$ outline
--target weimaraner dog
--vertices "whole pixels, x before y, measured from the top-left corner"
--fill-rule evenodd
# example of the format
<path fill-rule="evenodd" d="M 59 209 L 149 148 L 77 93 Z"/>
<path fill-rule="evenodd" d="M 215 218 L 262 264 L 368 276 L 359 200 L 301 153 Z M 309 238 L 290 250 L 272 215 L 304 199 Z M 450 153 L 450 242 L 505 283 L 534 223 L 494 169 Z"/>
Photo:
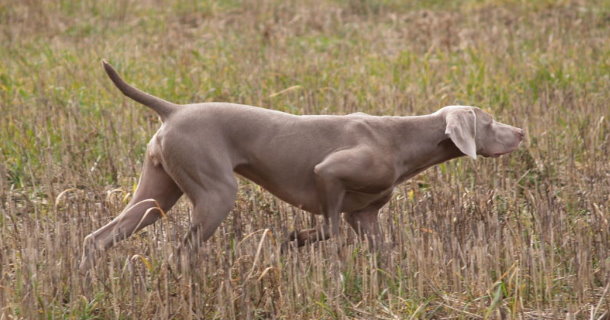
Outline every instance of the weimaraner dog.
<path fill-rule="evenodd" d="M 395 186 L 434 165 L 466 154 L 476 160 L 477 155 L 496 157 L 516 150 L 525 134 L 521 129 L 494 121 L 492 117 L 478 108 L 467 106 L 447 106 L 432 114 L 419 116 L 372 116 L 361 113 L 346 115 L 294 115 L 252 106 L 224 103 L 207 103 L 178 105 L 147 94 L 125 83 L 111 66 L 104 61 L 103 65 L 108 76 L 125 95 L 157 112 L 163 123 L 148 144 L 141 175 L 135 194 L 121 214 L 109 223 L 86 237 L 80 269 L 85 271 L 93 266 L 95 253 L 109 248 L 119 241 L 159 219 L 185 193 L 193 203 L 192 226 L 182 245 L 192 245 L 209 239 L 233 207 L 238 187 L 234 172 L 260 185 L 282 200 L 314 214 L 321 214 L 326 221 L 320 228 L 291 233 L 290 239 L 299 245 L 329 238 L 338 232 L 341 213 L 351 227 L 372 243 L 381 236 L 377 213 L 389 200 Z"/>

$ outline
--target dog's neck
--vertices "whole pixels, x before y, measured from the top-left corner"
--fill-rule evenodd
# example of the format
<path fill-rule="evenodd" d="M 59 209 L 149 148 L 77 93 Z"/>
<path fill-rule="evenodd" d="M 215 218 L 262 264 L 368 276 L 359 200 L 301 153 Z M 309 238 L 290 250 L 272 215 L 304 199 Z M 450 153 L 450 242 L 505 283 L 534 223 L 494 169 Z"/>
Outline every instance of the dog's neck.
<path fill-rule="evenodd" d="M 444 115 L 437 113 L 423 116 L 395 117 L 391 128 L 394 132 L 395 145 L 398 151 L 397 156 L 397 166 L 401 180 L 407 179 L 424 170 L 429 167 L 446 161 L 464 155 L 455 145 L 445 133 L 446 123 Z"/>

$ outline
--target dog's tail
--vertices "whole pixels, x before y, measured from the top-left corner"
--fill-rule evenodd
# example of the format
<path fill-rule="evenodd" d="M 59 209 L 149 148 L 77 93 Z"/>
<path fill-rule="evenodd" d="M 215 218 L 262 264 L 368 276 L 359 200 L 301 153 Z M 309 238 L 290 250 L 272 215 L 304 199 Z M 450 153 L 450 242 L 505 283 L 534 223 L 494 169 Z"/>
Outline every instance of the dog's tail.
<path fill-rule="evenodd" d="M 179 107 L 178 105 L 154 96 L 144 92 L 128 84 L 124 81 L 107 61 L 103 60 L 102 62 L 106 73 L 120 91 L 128 97 L 144 105 L 149 107 L 158 113 L 163 122 Z"/>

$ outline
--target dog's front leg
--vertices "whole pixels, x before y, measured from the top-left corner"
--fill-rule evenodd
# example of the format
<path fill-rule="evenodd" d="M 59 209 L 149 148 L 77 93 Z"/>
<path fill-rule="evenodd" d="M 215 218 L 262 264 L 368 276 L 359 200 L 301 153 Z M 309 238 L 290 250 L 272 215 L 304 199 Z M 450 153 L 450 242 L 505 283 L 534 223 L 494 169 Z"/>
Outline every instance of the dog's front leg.
<path fill-rule="evenodd" d="M 297 247 L 316 241 L 325 240 L 338 233 L 341 213 L 344 209 L 346 194 L 348 190 L 360 190 L 373 187 L 370 193 L 385 192 L 394 184 L 394 168 L 390 157 L 379 157 L 380 153 L 365 146 L 357 147 L 343 150 L 330 154 L 321 162 L 314 167 L 315 184 L 319 207 L 319 211 L 325 218 L 325 223 L 321 227 L 294 232 L 290 236 L 289 241 L 296 241 Z"/>
<path fill-rule="evenodd" d="M 337 234 L 339 230 L 339 222 L 347 187 L 346 183 L 354 183 L 359 184 L 358 180 L 362 180 L 362 174 L 368 161 L 368 153 L 360 148 L 354 148 L 336 152 L 326 157 L 322 162 L 315 166 L 314 171 L 318 198 L 321 212 L 324 216 L 325 220 L 325 226 L 323 229 L 323 239 L 327 239 L 333 235 Z"/>
<path fill-rule="evenodd" d="M 368 241 L 370 248 L 377 249 L 383 246 L 383 234 L 379 225 L 378 218 L 379 210 L 390 200 L 392 193 L 390 193 L 376 202 L 365 208 L 358 210 L 347 212 L 344 214 L 344 218 L 355 232 L 358 234 L 361 239 Z"/>
<path fill-rule="evenodd" d="M 321 168 L 317 166 L 315 171 L 316 185 L 318 197 L 320 201 L 320 210 L 325 218 L 325 223 L 321 231 L 322 239 L 323 241 L 338 233 L 339 227 L 340 215 L 345 194 L 345 187 L 338 177 L 334 176 L 332 170 L 328 170 L 323 167 Z"/>
<path fill-rule="evenodd" d="M 337 166 L 340 162 L 342 157 L 346 156 L 344 151 L 329 155 L 326 159 L 314 167 L 316 195 L 318 199 L 319 213 L 324 215 L 325 223 L 314 228 L 297 231 L 292 232 L 289 236 L 288 241 L 282 245 L 282 251 L 286 250 L 290 242 L 295 241 L 298 247 L 311 243 L 319 241 L 326 240 L 332 236 L 337 234 L 339 230 L 340 214 L 342 210 L 342 206 L 346 191 L 345 187 L 341 181 L 341 175 L 345 173 Z"/>

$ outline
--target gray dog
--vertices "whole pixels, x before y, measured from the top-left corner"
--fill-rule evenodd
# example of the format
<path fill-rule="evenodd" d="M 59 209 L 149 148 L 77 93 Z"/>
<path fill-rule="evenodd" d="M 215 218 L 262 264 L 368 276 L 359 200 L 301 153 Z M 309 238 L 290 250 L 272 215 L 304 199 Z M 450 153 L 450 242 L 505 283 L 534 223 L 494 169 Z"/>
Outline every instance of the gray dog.
<path fill-rule="evenodd" d="M 341 213 L 350 226 L 373 244 L 381 237 L 377 212 L 391 197 L 393 190 L 397 185 L 433 165 L 465 155 L 476 159 L 477 155 L 496 157 L 516 150 L 525 134 L 521 129 L 494 121 L 492 117 L 478 108 L 466 106 L 447 106 L 430 115 L 401 117 L 397 116 L 372 116 L 361 113 L 346 115 L 309 115 L 299 116 L 252 106 L 223 103 L 209 103 L 177 105 L 145 93 L 125 83 L 111 66 L 104 61 L 105 71 L 113 82 L 125 95 L 157 112 L 164 122 L 148 144 L 140 181 L 133 197 L 121 214 L 109 223 L 86 237 L 80 269 L 84 272 L 93 266 L 96 251 L 104 250 L 160 218 L 185 193 L 193 203 L 192 225 L 184 244 L 192 245 L 209 239 L 233 207 L 238 187 L 234 172 L 260 185 L 282 200 L 312 213 L 323 215 L 325 222 L 322 227 L 296 232 L 289 237 L 299 245 L 329 238 L 338 232 Z"/>

